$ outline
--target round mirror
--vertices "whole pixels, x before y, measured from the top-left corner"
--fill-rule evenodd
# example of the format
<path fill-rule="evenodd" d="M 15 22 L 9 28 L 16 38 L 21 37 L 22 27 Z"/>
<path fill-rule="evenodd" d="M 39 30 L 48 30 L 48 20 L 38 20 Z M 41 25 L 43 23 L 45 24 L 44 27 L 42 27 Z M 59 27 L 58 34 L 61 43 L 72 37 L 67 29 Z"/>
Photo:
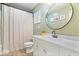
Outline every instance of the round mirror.
<path fill-rule="evenodd" d="M 57 30 L 62 28 L 66 26 L 70 21 L 73 15 L 73 6 L 71 4 L 67 3 L 59 3 L 55 4 L 51 4 L 50 6 L 51 6 L 48 10 L 47 14 L 46 15 L 46 23 L 49 28 L 53 30 Z"/>

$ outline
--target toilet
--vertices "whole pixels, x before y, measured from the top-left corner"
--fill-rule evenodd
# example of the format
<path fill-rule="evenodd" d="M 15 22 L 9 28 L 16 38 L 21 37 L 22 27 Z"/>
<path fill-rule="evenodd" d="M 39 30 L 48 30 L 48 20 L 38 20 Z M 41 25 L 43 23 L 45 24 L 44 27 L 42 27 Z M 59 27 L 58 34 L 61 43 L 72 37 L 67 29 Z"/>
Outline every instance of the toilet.
<path fill-rule="evenodd" d="M 26 51 L 26 53 L 30 53 L 33 52 L 33 42 L 25 42 L 24 44 Z"/>

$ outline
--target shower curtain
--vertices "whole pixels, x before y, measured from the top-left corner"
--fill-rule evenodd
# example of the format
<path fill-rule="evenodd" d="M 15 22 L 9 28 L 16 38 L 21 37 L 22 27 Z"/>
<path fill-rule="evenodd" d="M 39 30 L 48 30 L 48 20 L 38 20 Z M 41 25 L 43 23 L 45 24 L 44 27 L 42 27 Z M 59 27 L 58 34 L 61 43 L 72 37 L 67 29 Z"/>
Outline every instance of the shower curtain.
<path fill-rule="evenodd" d="M 2 12 L 1 7 L 1 3 L 0 6 L 0 55 L 2 53 L 2 49 L 1 40 L 1 10 Z"/>
<path fill-rule="evenodd" d="M 3 32 L 2 37 L 3 37 L 2 42 L 3 50 L 4 54 L 6 52 L 8 52 L 16 50 L 23 49 L 24 47 L 24 43 L 32 39 L 32 35 L 33 31 L 32 33 L 33 29 L 33 23 L 32 14 L 24 11 L 22 11 L 18 9 L 14 8 L 4 5 L 2 5 L 2 31 L 3 29 L 2 34 Z"/>

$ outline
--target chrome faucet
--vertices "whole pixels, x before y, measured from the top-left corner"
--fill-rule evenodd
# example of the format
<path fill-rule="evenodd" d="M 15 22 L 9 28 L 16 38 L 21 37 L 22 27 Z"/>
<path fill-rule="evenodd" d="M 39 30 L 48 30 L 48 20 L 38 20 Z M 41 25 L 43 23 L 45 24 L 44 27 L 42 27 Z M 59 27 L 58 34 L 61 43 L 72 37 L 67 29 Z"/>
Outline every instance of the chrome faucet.
<path fill-rule="evenodd" d="M 56 34 L 55 30 L 52 31 L 52 36 L 53 38 L 57 38 L 58 36 Z"/>

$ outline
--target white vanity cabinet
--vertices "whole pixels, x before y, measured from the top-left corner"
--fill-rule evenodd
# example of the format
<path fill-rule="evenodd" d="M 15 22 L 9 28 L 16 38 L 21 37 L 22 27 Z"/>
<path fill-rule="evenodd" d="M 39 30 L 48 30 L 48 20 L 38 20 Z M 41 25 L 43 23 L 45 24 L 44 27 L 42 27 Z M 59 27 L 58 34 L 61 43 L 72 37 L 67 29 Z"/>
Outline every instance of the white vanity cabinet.
<path fill-rule="evenodd" d="M 55 44 L 44 40 L 39 38 L 34 38 L 33 40 L 34 44 L 34 48 L 33 53 L 34 56 L 79 56 L 79 52 L 74 51 L 70 49 L 62 47 L 63 46 L 57 45 Z"/>

